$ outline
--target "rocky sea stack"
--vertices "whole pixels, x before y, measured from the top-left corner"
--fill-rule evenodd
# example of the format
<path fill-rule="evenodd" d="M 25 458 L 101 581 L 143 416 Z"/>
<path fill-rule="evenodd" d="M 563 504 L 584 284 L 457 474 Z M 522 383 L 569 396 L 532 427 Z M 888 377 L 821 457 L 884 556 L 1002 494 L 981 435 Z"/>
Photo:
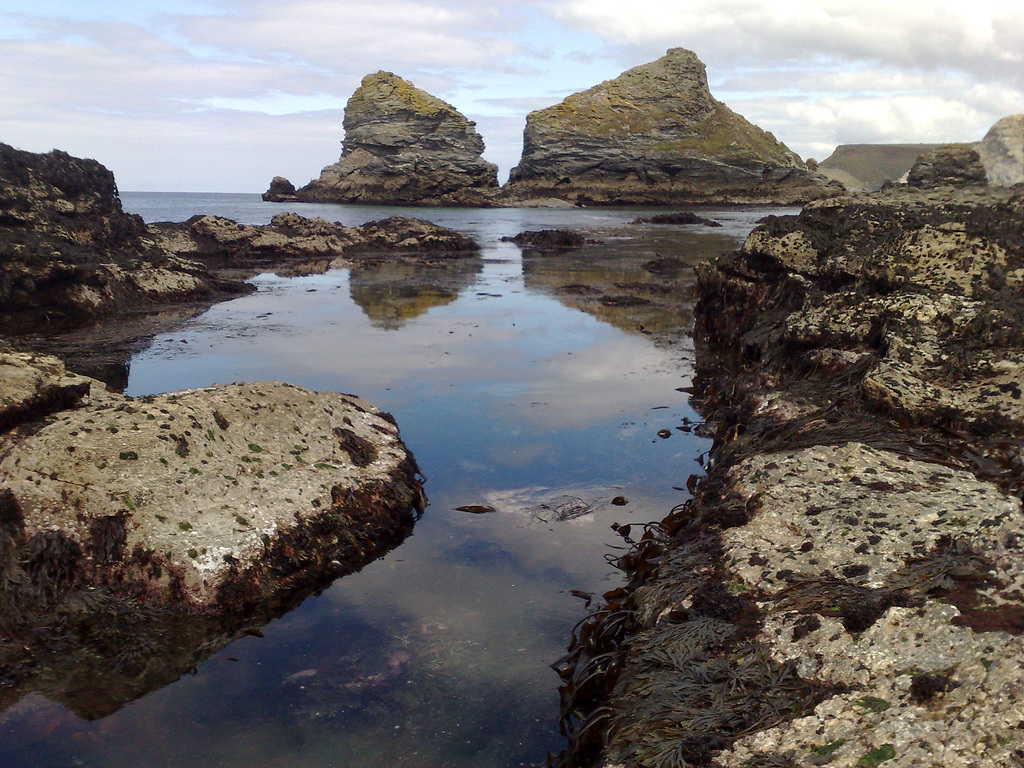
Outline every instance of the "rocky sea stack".
<path fill-rule="evenodd" d="M 710 95 L 704 64 L 690 51 L 677 47 L 655 62 L 630 69 L 617 78 L 571 96 L 559 104 L 527 115 L 522 162 L 512 170 L 506 192 L 512 199 L 557 198 L 581 204 L 660 204 L 744 202 L 793 203 L 840 194 L 843 188 L 807 169 L 801 159 L 771 134 L 755 126 Z"/>
<path fill-rule="evenodd" d="M 416 87 L 408 81 L 392 73 L 381 71 L 365 77 L 346 105 L 344 122 L 345 136 L 342 155 L 338 162 L 324 168 L 319 177 L 297 191 L 297 198 L 307 202 L 395 205 L 482 205 L 498 188 L 496 166 L 483 159 L 484 143 L 474 124 L 451 105 Z"/>

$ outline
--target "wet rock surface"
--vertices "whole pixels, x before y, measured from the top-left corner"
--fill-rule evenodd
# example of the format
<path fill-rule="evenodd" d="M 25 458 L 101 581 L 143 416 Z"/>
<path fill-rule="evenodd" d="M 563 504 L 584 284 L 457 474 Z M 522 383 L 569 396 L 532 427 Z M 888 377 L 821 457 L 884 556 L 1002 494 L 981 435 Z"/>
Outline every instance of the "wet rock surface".
<path fill-rule="evenodd" d="M 699 225 L 711 227 L 721 227 L 719 222 L 703 217 L 691 212 L 683 211 L 683 212 L 660 214 L 647 217 L 638 217 L 630 223 L 639 224 L 678 225 Z"/>
<path fill-rule="evenodd" d="M 587 243 L 587 238 L 580 233 L 569 230 L 540 230 L 538 231 L 524 231 L 514 236 L 501 238 L 503 242 L 511 242 L 529 249 L 541 251 L 546 250 L 563 251 L 579 247 Z"/>
<path fill-rule="evenodd" d="M 484 143 L 473 123 L 450 105 L 393 73 L 382 71 L 365 77 L 346 105 L 344 122 L 345 136 L 341 158 L 335 163 L 324 168 L 319 177 L 298 190 L 297 197 L 302 201 L 389 205 L 484 205 L 498 190 L 496 166 L 483 159 Z"/>
<path fill-rule="evenodd" d="M 503 191 L 504 199 L 562 199 L 578 204 L 680 204 L 690 202 L 740 202 L 791 203 L 842 193 L 842 187 L 807 169 L 799 157 L 765 131 L 753 125 L 710 96 L 704 64 L 691 52 L 677 47 L 658 60 L 629 70 L 618 77 L 573 95 L 557 105 L 530 113 L 527 118 L 523 155 Z"/>
<path fill-rule="evenodd" d="M 697 396 L 717 433 L 705 478 L 690 478 L 695 498 L 643 535 L 621 562 L 632 583 L 606 596 L 607 607 L 580 626 L 562 663 L 564 724 L 574 737 L 563 764 L 643 765 L 1012 766 L 1024 755 L 1024 676 L 1021 672 L 1024 552 L 1021 375 L 1024 335 L 1019 331 L 1024 250 L 1024 208 L 1009 192 L 947 189 L 926 192 L 909 190 L 809 204 L 799 216 L 765 219 L 741 249 L 700 266 L 695 340 L 698 346 Z"/>

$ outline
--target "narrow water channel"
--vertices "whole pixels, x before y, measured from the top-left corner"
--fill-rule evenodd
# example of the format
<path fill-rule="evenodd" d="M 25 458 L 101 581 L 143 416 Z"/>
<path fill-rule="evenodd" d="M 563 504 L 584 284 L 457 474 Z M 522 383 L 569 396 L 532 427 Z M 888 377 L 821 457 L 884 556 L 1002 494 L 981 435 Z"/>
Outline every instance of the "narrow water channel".
<path fill-rule="evenodd" d="M 411 536 L 391 553 L 251 635 L 223 648 L 172 683 L 94 721 L 29 690 L 0 712 L 0 763 L 9 766 L 223 766 L 489 768 L 536 765 L 562 746 L 557 730 L 557 677 L 548 666 L 561 655 L 573 625 L 587 613 L 582 593 L 601 594 L 620 581 L 604 556 L 622 544 L 610 524 L 656 520 L 685 499 L 685 483 L 708 444 L 686 427 L 697 418 L 686 401 L 693 353 L 688 339 L 693 263 L 736 246 L 764 210 L 703 211 L 723 228 L 637 226 L 627 223 L 643 211 L 430 210 L 414 212 L 477 238 L 482 257 L 446 267 L 394 267 L 285 278 L 266 273 L 255 278 L 256 293 L 214 306 L 172 332 L 162 334 L 130 361 L 126 394 L 140 395 L 235 381 L 284 380 L 316 389 L 356 393 L 394 415 L 424 474 L 430 505 Z M 285 209 L 248 196 L 123 194 L 125 207 L 153 222 L 212 212 L 255 224 Z M 562 255 L 527 254 L 499 238 L 528 229 L 572 228 L 599 242 Z M 409 210 L 297 205 L 297 212 L 352 224 Z M 486 515 L 457 511 L 468 504 L 495 509 Z"/>

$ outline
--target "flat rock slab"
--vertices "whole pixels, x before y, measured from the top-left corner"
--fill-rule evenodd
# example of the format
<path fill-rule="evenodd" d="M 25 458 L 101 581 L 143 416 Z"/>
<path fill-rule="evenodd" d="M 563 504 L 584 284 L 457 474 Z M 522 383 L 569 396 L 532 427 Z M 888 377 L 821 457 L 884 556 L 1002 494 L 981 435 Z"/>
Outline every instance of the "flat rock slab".
<path fill-rule="evenodd" d="M 893 766 L 1006 766 L 1019 764 L 1020 731 L 1024 726 L 1024 670 L 1018 662 L 1024 653 L 1019 598 L 1024 570 L 1024 524 L 1020 501 L 968 473 L 852 443 L 755 457 L 732 468 L 733 490 L 755 510 L 747 525 L 727 530 L 722 538 L 730 576 L 745 587 L 763 591 L 759 606 L 767 618 L 759 636 L 779 664 L 792 663 L 803 678 L 826 682 L 838 691 L 805 716 L 741 739 L 716 759 L 722 766 L 742 766 L 784 756 L 804 766 L 828 755 L 831 766 L 868 765 L 872 755 Z"/>
<path fill-rule="evenodd" d="M 0 446 L 0 474 L 7 529 L 27 550 L 29 575 L 46 596 L 84 583 L 169 605 L 230 610 L 268 599 L 313 580 L 352 569 L 349 561 L 373 551 L 380 540 L 411 524 L 414 508 L 423 505 L 415 464 L 401 442 L 394 423 L 360 398 L 333 393 L 318 393 L 282 382 L 234 385 L 134 399 L 106 394 L 95 403 L 58 413 L 31 434 L 6 433 Z"/>

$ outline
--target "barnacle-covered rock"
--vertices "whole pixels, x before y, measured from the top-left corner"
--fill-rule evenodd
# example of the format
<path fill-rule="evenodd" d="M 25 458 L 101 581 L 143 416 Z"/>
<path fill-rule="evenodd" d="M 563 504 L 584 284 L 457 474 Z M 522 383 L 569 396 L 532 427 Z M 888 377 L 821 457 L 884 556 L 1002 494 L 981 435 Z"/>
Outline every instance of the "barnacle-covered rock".
<path fill-rule="evenodd" d="M 11 542 L 30 555 L 27 567 L 35 590 L 47 600 L 57 600 L 64 591 L 91 586 L 164 606 L 231 612 L 278 599 L 285 592 L 338 574 L 327 566 L 333 560 L 357 567 L 410 525 L 421 502 L 416 466 L 399 439 L 397 427 L 366 402 L 352 396 L 314 392 L 281 382 L 234 385 L 133 399 L 107 394 L 76 409 L 59 412 L 26 432 L 5 432 L 0 482 L 8 495 Z"/>
<path fill-rule="evenodd" d="M 1017 661 L 1024 652 L 1024 397 L 1021 384 L 1024 360 L 1024 232 L 1020 198 L 1007 190 L 947 189 L 939 193 L 910 190 L 809 204 L 799 216 L 766 219 L 740 249 L 699 267 L 696 396 L 717 433 L 703 479 L 691 478 L 696 497 L 672 513 L 620 561 L 633 581 L 580 629 L 562 671 L 565 726 L 573 735 L 566 763 L 660 766 L 708 764 L 746 768 L 764 765 L 1010 766 L 1019 761 L 1024 720 L 1024 675 Z"/>

